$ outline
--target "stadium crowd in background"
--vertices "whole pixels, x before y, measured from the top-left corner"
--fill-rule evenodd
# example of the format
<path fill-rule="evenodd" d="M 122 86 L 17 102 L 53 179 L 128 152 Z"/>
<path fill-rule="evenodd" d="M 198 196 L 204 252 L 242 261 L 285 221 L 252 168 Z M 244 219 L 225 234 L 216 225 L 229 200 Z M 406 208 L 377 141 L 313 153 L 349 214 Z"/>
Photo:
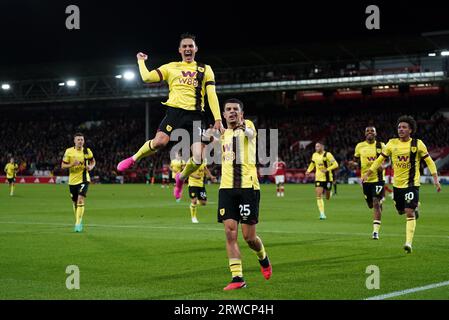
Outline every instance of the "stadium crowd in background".
<path fill-rule="evenodd" d="M 68 112 L 55 111 L 50 109 L 31 112 L 18 112 L 11 117 L 3 117 L 0 121 L 0 133 L 3 138 L 0 142 L 0 163 L 6 165 L 10 156 L 14 156 L 19 167 L 18 175 L 64 175 L 59 166 L 62 156 L 61 151 L 71 142 L 73 133 L 79 131 L 85 134 L 87 146 L 94 148 L 96 152 L 97 165 L 92 173 L 93 181 L 105 183 L 116 183 L 118 174 L 115 165 L 120 159 L 129 154 L 145 140 L 145 122 L 139 113 L 126 108 L 109 112 L 95 108 L 87 112 L 72 110 Z M 430 107 L 426 106 L 426 112 L 421 109 L 391 111 L 383 112 L 395 106 L 395 101 L 383 101 L 380 109 L 362 109 L 350 112 L 340 111 L 327 106 L 318 117 L 317 112 L 303 109 L 289 110 L 288 114 L 280 116 L 276 114 L 275 108 L 266 108 L 262 114 L 249 108 L 248 114 L 252 115 L 260 129 L 279 128 L 279 155 L 285 162 L 289 170 L 298 169 L 297 173 L 287 175 L 287 182 L 310 182 L 314 178 L 306 179 L 304 173 L 314 151 L 313 144 L 317 141 L 323 141 L 327 149 L 333 153 L 340 166 L 337 175 L 337 180 L 344 181 L 359 174 L 347 164 L 352 158 L 355 145 L 362 139 L 365 127 L 369 124 L 376 125 L 379 140 L 387 142 L 387 138 L 395 135 L 393 124 L 400 115 L 406 113 L 414 116 L 418 123 L 417 136 L 426 141 L 429 149 L 449 147 L 448 120 L 438 112 L 441 106 Z M 125 173 L 127 182 L 144 182 L 148 172 L 158 180 L 163 163 L 170 163 L 169 147 L 148 160 L 144 159 L 132 171 Z M 210 166 L 211 173 L 218 178 L 220 166 Z M 150 119 L 152 128 L 156 128 L 158 119 Z M 261 183 L 269 182 L 269 177 L 261 177 Z"/>

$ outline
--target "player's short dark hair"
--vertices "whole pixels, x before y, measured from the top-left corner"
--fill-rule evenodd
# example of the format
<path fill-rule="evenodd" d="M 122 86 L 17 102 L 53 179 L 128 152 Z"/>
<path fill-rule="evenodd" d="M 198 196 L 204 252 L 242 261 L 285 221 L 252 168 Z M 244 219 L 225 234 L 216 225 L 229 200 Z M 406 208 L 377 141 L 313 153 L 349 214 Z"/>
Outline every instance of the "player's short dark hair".
<path fill-rule="evenodd" d="M 411 129 L 413 134 L 415 134 L 417 130 L 417 124 L 415 119 L 411 116 L 407 115 L 402 115 L 404 116 L 400 116 L 397 121 L 396 127 L 402 122 L 408 123 L 408 124 Z"/>
<path fill-rule="evenodd" d="M 239 104 L 240 110 L 243 111 L 244 109 L 244 105 L 242 101 L 238 99 L 234 98 L 229 98 L 231 99 L 226 100 L 223 105 L 223 106 L 227 106 L 225 105 L 229 103 L 234 103 Z"/>
<path fill-rule="evenodd" d="M 84 134 L 79 132 L 78 132 L 74 134 L 74 138 L 80 136 L 84 137 Z"/>
<path fill-rule="evenodd" d="M 180 41 L 184 40 L 185 39 L 192 39 L 196 44 L 196 36 L 193 34 L 187 32 L 180 35 Z"/>

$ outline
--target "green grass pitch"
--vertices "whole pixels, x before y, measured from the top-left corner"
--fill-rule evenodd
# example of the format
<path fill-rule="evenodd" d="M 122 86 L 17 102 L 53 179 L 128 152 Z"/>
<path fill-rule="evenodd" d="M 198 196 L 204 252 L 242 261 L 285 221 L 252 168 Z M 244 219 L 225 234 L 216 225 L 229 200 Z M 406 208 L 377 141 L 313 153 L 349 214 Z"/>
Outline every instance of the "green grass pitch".
<path fill-rule="evenodd" d="M 328 220 L 320 222 L 316 206 L 313 185 L 287 185 L 285 198 L 277 198 L 274 185 L 262 186 L 259 232 L 273 265 L 273 277 L 267 282 L 261 274 L 255 254 L 247 247 L 240 234 L 239 239 L 247 288 L 228 292 L 221 290 L 230 280 L 223 227 L 216 220 L 218 190 L 216 185 L 207 187 L 209 204 L 198 211 L 199 224 L 191 224 L 186 190 L 182 202 L 176 203 L 172 197 L 172 189 L 161 189 L 159 185 L 91 185 L 87 197 L 84 233 L 73 233 L 73 214 L 67 185 L 17 185 L 15 197 L 9 197 L 7 184 L 0 187 L 0 299 L 275 299 L 361 299 L 411 288 L 449 281 L 449 193 L 444 190 L 438 195 L 432 186 L 423 186 L 420 193 L 421 209 L 415 235 L 413 254 L 406 255 L 402 249 L 405 239 L 405 217 L 396 215 L 391 198 L 386 200 L 379 242 L 371 239 L 372 213 L 366 206 L 359 185 L 339 185 L 338 195 L 325 203 Z M 449 285 L 424 291 L 403 295 L 393 299 L 449 299 Z M 80 271 L 80 290 L 66 289 L 67 265 L 77 265 Z M 380 273 L 380 289 L 368 290 L 365 285 L 367 277 L 366 268 L 371 265 L 379 266 Z"/>

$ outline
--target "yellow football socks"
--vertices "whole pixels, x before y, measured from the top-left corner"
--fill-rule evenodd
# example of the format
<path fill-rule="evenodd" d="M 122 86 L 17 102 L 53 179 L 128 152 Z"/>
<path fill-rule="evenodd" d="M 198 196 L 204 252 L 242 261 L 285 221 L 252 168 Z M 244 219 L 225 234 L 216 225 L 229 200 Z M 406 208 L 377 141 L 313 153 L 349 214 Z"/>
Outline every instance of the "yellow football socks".
<path fill-rule="evenodd" d="M 75 218 L 76 220 L 77 214 L 77 204 L 75 203 L 71 204 L 73 205 L 73 209 Z"/>
<path fill-rule="evenodd" d="M 261 249 L 259 251 L 255 251 L 256 254 L 259 260 L 262 260 L 266 258 L 266 252 L 264 246 L 262 242 L 259 237 L 259 240 L 261 244 Z"/>
<path fill-rule="evenodd" d="M 406 243 L 408 244 L 412 244 L 413 239 L 416 226 L 416 222 L 415 218 L 407 218 L 406 227 Z"/>
<path fill-rule="evenodd" d="M 322 198 L 320 197 L 315 198 L 317 199 L 317 204 L 320 214 L 324 214 L 324 202 Z"/>
<path fill-rule="evenodd" d="M 197 205 L 195 204 L 190 204 L 190 208 L 191 218 L 197 218 Z"/>
<path fill-rule="evenodd" d="M 136 162 L 137 161 L 143 158 L 151 155 L 155 153 L 157 150 L 154 149 L 152 144 L 153 140 L 150 140 L 144 143 L 144 144 L 134 156 L 133 154 L 133 158 Z"/>
<path fill-rule="evenodd" d="M 229 258 L 229 265 L 231 273 L 233 278 L 236 277 L 243 277 L 242 267 L 242 263 L 241 259 L 235 259 L 231 258 L 230 260 Z"/>
<path fill-rule="evenodd" d="M 78 204 L 77 206 L 76 213 L 76 223 L 77 225 L 81 223 L 81 219 L 83 218 L 84 212 L 84 204 L 82 205 Z"/>
<path fill-rule="evenodd" d="M 199 168 L 201 164 L 196 164 L 194 161 L 192 157 L 187 161 L 185 168 L 181 173 L 181 177 L 184 179 L 185 179 L 190 176 L 190 174 L 194 172 Z"/>
<path fill-rule="evenodd" d="M 381 221 L 379 220 L 374 220 L 373 223 L 373 232 L 379 233 L 380 228 L 381 224 Z"/>

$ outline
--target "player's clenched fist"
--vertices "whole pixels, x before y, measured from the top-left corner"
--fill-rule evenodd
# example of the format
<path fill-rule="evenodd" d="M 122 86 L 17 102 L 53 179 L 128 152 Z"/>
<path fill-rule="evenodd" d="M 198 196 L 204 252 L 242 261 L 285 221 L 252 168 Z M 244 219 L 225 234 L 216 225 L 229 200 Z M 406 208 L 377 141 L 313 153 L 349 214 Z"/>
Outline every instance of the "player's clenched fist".
<path fill-rule="evenodd" d="M 148 55 L 144 54 L 146 53 L 139 52 L 137 55 L 137 59 L 140 60 L 146 60 L 148 59 Z"/>

